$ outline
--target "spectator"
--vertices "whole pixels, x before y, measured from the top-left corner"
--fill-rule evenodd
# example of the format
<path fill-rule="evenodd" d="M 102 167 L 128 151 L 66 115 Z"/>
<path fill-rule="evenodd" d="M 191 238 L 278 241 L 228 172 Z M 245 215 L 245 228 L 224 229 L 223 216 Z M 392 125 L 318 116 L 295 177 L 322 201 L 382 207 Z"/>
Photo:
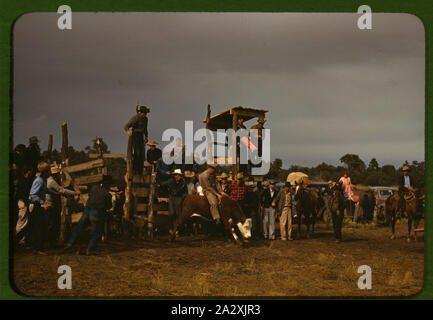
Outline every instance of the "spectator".
<path fill-rule="evenodd" d="M 153 140 L 153 141 L 147 143 L 148 146 L 150 146 L 150 148 L 147 152 L 146 157 L 147 161 L 155 167 L 158 160 L 158 159 L 162 157 L 162 153 L 161 149 L 157 148 L 158 143 L 157 142 Z"/>
<path fill-rule="evenodd" d="M 90 191 L 88 200 L 83 213 L 77 225 L 64 250 L 71 248 L 84 229 L 85 224 L 90 221 L 92 228 L 92 235 L 87 248 L 86 255 L 95 255 L 97 245 L 101 238 L 103 233 L 106 211 L 112 207 L 112 197 L 108 190 L 112 180 L 111 176 L 105 175 L 104 174 L 102 183 L 98 185 L 93 186 Z"/>
<path fill-rule="evenodd" d="M 46 254 L 44 251 L 44 242 L 46 238 L 47 220 L 47 212 L 48 206 L 46 202 L 47 186 L 46 180 L 50 174 L 50 167 L 47 162 L 42 162 L 37 165 L 37 170 L 36 177 L 32 184 L 29 195 L 29 208 L 31 228 L 31 240 L 34 250 L 41 254 Z"/>
<path fill-rule="evenodd" d="M 167 164 L 169 160 L 169 151 L 165 150 L 164 150 L 162 154 L 162 157 L 158 159 L 155 168 L 155 170 L 157 173 L 158 184 L 162 185 L 166 184 L 169 180 L 171 176 L 170 173 L 171 169 L 169 164 Z"/>
<path fill-rule="evenodd" d="M 40 142 L 36 136 L 32 136 L 34 137 L 29 138 L 29 145 L 26 150 L 25 154 L 26 164 L 29 164 L 32 168 L 33 172 L 36 172 L 38 164 L 41 159 L 41 151 L 38 143 Z"/>
<path fill-rule="evenodd" d="M 32 185 L 33 177 L 32 172 L 32 168 L 28 165 L 23 167 L 23 175 L 19 180 L 17 185 L 15 199 L 17 203 L 18 213 L 18 217 L 16 225 L 16 242 L 21 244 L 29 240 L 27 236 L 29 232 L 29 213 L 28 211 L 30 190 Z"/>
<path fill-rule="evenodd" d="M 61 186 L 61 182 L 60 169 L 57 165 L 51 165 L 51 174 L 47 180 L 47 189 L 46 202 L 48 207 L 47 210 L 47 236 L 49 243 L 51 247 L 55 247 L 59 236 L 60 226 L 61 196 L 73 196 L 76 194 L 80 194 L 80 191 L 75 191 L 69 190 Z"/>
<path fill-rule="evenodd" d="M 244 209 L 245 196 L 246 192 L 246 186 L 245 186 L 243 174 L 240 172 L 236 175 L 236 179 L 235 182 L 234 182 L 228 186 L 229 195 L 232 199 L 237 201 L 241 208 Z"/>
<path fill-rule="evenodd" d="M 252 228 L 251 230 L 252 234 L 252 238 L 257 240 L 259 236 L 258 232 L 260 229 L 258 225 L 259 221 L 258 217 L 259 211 L 260 198 L 255 186 L 254 182 L 250 181 L 245 184 L 247 189 L 245 197 L 245 206 L 244 204 L 246 218 L 252 218 Z"/>
<path fill-rule="evenodd" d="M 279 192 L 275 200 L 273 201 L 272 206 L 277 208 L 278 213 L 280 216 L 280 224 L 281 240 L 293 240 L 292 235 L 292 217 L 294 202 L 293 195 L 291 191 L 291 186 L 289 182 L 286 182 L 284 189 Z"/>
<path fill-rule="evenodd" d="M 168 182 L 169 198 L 169 208 L 170 230 L 170 234 L 174 228 L 176 220 L 180 217 L 182 208 L 183 196 L 188 193 L 187 187 L 183 178 L 182 177 L 182 173 L 180 169 L 175 169 L 172 175 L 174 177 Z"/>
<path fill-rule="evenodd" d="M 274 202 L 278 194 L 275 188 L 275 181 L 265 181 L 263 184 L 264 191 L 263 189 L 261 200 L 263 207 L 264 211 L 263 222 L 263 227 L 264 239 L 275 240 L 275 204 L 273 207 L 273 202 Z"/>

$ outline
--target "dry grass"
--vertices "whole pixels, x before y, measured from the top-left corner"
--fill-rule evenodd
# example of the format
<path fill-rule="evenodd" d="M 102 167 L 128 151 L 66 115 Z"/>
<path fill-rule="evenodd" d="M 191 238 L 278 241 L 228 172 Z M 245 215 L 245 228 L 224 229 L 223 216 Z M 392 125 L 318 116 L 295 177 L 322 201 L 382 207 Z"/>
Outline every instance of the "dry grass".
<path fill-rule="evenodd" d="M 389 240 L 389 228 L 376 228 L 372 229 L 354 228 L 343 228 L 343 243 L 333 242 L 332 230 L 321 229 L 310 239 L 303 238 L 292 242 L 277 241 L 256 241 L 245 247 L 224 241 L 193 237 L 180 239 L 172 244 L 168 240 L 101 244 L 102 256 L 88 257 L 74 253 L 40 256 L 27 251 L 14 255 L 14 278 L 17 287 L 26 294 L 33 296 L 168 296 L 241 296 L 245 297 L 266 296 L 402 296 L 415 294 L 423 286 L 423 242 L 408 244 L 403 236 L 393 241 Z M 60 263 L 70 265 L 73 272 L 73 290 L 57 290 L 57 267 Z M 371 267 L 373 275 L 373 289 L 360 291 L 357 287 L 357 280 L 361 275 L 357 273 L 358 266 L 366 264 Z M 399 234 L 403 234 L 407 227 L 403 225 L 397 228 Z"/>

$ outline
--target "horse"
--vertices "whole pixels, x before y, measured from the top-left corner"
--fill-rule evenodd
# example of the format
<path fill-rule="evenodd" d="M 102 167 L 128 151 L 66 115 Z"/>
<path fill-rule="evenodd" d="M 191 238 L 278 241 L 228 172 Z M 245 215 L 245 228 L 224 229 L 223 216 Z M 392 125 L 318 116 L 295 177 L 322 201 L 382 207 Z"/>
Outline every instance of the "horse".
<path fill-rule="evenodd" d="M 220 202 L 220 212 L 221 220 L 225 228 L 230 231 L 236 242 L 247 242 L 251 237 L 251 230 L 252 222 L 251 217 L 247 219 L 238 202 L 226 196 L 222 196 Z M 184 222 L 188 218 L 192 216 L 200 216 L 206 220 L 212 221 L 212 215 L 211 215 L 209 202 L 207 201 L 206 197 L 198 195 L 185 195 L 182 207 L 181 215 L 178 219 L 174 228 L 170 235 L 170 242 L 175 239 L 177 230 Z M 242 240 L 237 236 L 235 229 L 236 225 L 241 235 Z"/>
<path fill-rule="evenodd" d="M 366 223 L 370 222 L 373 218 L 373 214 L 374 208 L 376 204 L 375 198 L 372 190 L 367 190 L 369 191 L 363 191 L 359 192 L 359 201 L 357 205 L 358 206 L 358 210 L 354 209 L 360 214 L 356 216 L 356 222 Z"/>
<path fill-rule="evenodd" d="M 304 216 L 305 223 L 307 227 L 307 238 L 311 237 L 310 236 L 310 224 L 312 224 L 312 233 L 314 233 L 315 222 L 317 217 L 318 200 L 315 196 L 313 192 L 305 186 L 301 185 L 298 189 L 295 194 L 295 199 L 296 203 L 295 207 L 298 214 L 298 227 L 299 237 L 301 236 L 301 232 L 302 216 Z"/>
<path fill-rule="evenodd" d="M 407 241 L 410 242 L 412 237 L 412 223 L 414 224 L 414 228 L 417 229 L 419 222 L 423 217 L 424 207 L 423 208 L 424 200 L 424 193 L 422 188 L 417 190 L 407 192 L 398 194 L 398 193 L 390 195 L 386 200 L 385 205 L 386 214 L 391 223 L 391 232 L 392 230 L 391 238 L 392 240 L 396 238 L 395 233 L 395 226 L 396 220 L 400 218 L 399 214 L 402 210 L 401 205 L 402 201 L 405 201 L 406 207 L 406 212 L 408 220 L 408 234 Z M 418 240 L 416 232 L 415 234 L 415 240 Z M 403 200 L 400 198 L 403 197 Z"/>

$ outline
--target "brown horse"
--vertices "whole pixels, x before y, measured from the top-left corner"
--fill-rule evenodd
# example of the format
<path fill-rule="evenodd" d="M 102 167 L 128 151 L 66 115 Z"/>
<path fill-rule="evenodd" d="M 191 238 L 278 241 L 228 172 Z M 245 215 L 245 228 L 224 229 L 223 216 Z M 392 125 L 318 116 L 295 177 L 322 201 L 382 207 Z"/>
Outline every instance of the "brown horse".
<path fill-rule="evenodd" d="M 222 196 L 220 204 L 220 210 L 221 220 L 227 230 L 230 231 L 235 240 L 239 242 L 239 238 L 236 234 L 235 227 L 236 225 L 243 239 L 247 240 L 251 238 L 251 218 L 247 219 L 241 208 L 237 202 L 226 196 Z M 191 195 L 186 195 L 183 202 L 181 215 L 177 221 L 174 229 L 171 233 L 170 238 L 171 242 L 175 239 L 177 230 L 185 221 L 189 217 L 198 215 L 207 220 L 212 220 L 209 203 L 205 196 Z"/>
<path fill-rule="evenodd" d="M 423 200 L 424 202 L 423 188 L 415 191 L 411 191 L 401 194 L 393 194 L 388 197 L 386 201 L 385 206 L 387 218 L 391 223 L 391 227 L 392 231 L 391 239 L 395 239 L 395 226 L 396 220 L 400 218 L 401 209 L 401 198 L 399 197 L 404 197 L 403 201 L 405 201 L 406 208 L 406 212 L 408 219 L 408 234 L 407 241 L 410 242 L 412 237 L 412 221 L 416 230 L 420 221 L 423 216 Z M 417 240 L 417 234 L 415 234 L 415 240 Z"/>
<path fill-rule="evenodd" d="M 303 185 L 301 185 L 295 194 L 295 199 L 296 203 L 295 207 L 298 214 L 298 229 L 299 237 L 301 236 L 301 232 L 302 216 L 304 217 L 304 220 L 307 227 L 307 238 L 311 237 L 310 236 L 310 225 L 312 225 L 312 233 L 314 233 L 315 222 L 317 217 L 317 207 L 318 199 L 312 191 Z"/>
<path fill-rule="evenodd" d="M 366 223 L 370 222 L 373 218 L 374 206 L 375 208 L 376 203 L 374 195 L 372 190 L 367 190 L 369 191 L 360 191 L 359 194 L 359 204 L 358 204 L 360 209 L 359 211 L 361 214 L 357 217 L 356 222 Z"/>

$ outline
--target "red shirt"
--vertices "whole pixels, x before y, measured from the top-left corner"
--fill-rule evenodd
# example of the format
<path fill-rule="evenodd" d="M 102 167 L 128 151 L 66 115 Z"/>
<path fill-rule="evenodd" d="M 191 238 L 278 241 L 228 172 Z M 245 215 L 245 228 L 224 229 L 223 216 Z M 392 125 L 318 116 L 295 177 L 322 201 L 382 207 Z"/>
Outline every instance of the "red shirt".
<path fill-rule="evenodd" d="M 228 191 L 230 192 L 230 196 L 233 200 L 237 200 L 237 201 L 246 199 L 245 198 L 246 191 L 246 187 L 245 185 L 241 186 L 240 185 L 236 183 L 233 183 L 228 186 Z"/>

